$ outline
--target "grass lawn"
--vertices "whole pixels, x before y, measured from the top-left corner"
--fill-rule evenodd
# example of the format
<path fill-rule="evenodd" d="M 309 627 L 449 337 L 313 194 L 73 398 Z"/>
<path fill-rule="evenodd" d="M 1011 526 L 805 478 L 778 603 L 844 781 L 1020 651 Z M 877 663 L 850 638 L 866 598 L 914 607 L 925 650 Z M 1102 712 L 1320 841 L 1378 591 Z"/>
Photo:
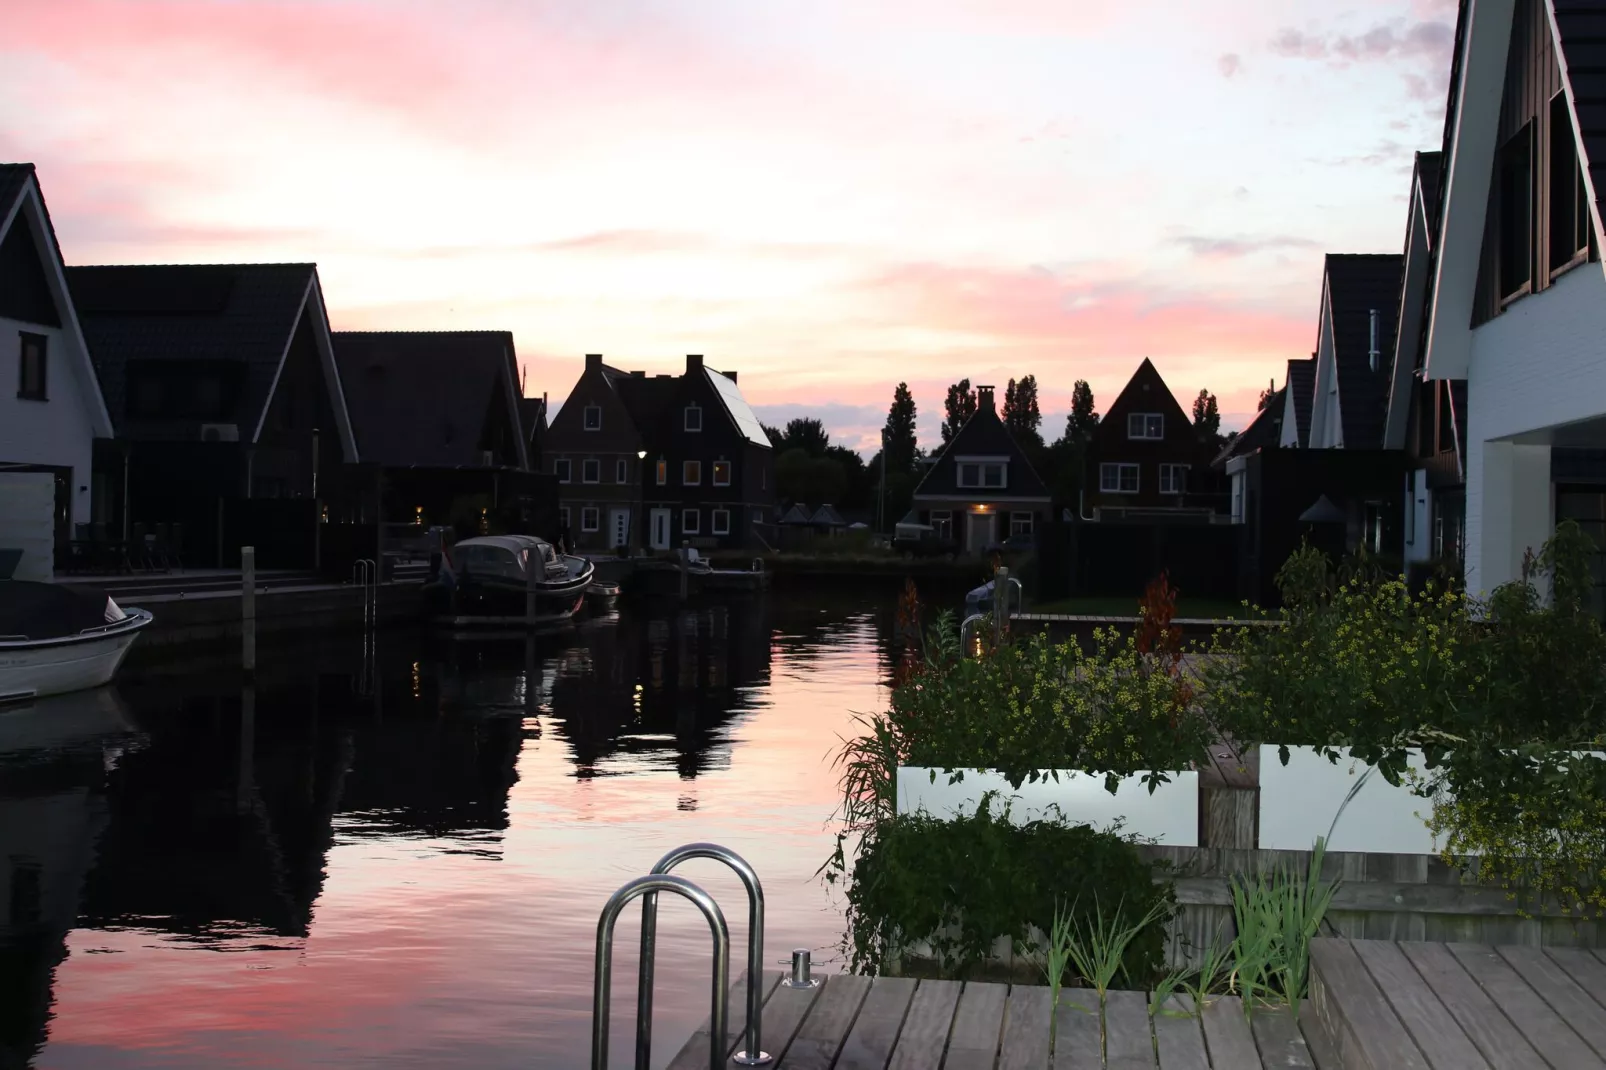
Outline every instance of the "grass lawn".
<path fill-rule="evenodd" d="M 1031 613 L 1131 617 L 1139 615 L 1139 598 L 1079 597 L 1025 606 L 1024 612 Z M 1178 602 L 1174 616 L 1180 618 L 1213 619 L 1248 619 L 1257 615 L 1236 602 L 1220 599 L 1181 597 Z"/>

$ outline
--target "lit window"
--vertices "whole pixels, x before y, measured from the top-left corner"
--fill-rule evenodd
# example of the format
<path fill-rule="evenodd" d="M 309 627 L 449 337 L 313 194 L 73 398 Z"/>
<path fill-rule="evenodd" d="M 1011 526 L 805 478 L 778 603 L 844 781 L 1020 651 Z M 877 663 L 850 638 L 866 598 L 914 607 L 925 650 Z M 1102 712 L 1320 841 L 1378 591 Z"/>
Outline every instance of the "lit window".
<path fill-rule="evenodd" d="M 1179 464 L 1161 464 L 1159 473 L 1160 485 L 1160 494 L 1179 495 L 1185 493 L 1186 475 L 1188 466 Z"/>
<path fill-rule="evenodd" d="M 1113 463 L 1102 463 L 1100 467 L 1100 490 L 1107 493 L 1137 493 L 1139 489 L 1139 466 L 1135 464 Z"/>
<path fill-rule="evenodd" d="M 730 529 L 730 512 L 726 509 L 714 509 L 712 513 L 712 533 L 718 535 L 728 534 Z"/>
<path fill-rule="evenodd" d="M 685 509 L 682 515 L 682 533 L 689 535 L 695 535 L 700 533 L 700 515 L 698 509 Z"/>
<path fill-rule="evenodd" d="M 656 462 L 656 484 L 662 486 L 667 484 L 667 461 L 661 459 Z"/>
<path fill-rule="evenodd" d="M 586 507 L 581 509 L 581 528 L 583 532 L 597 532 L 600 526 L 599 517 L 599 509 L 592 507 Z"/>
<path fill-rule="evenodd" d="M 700 432 L 702 428 L 702 411 L 699 405 L 695 403 L 687 406 L 684 412 L 684 430 L 690 432 Z"/>
<path fill-rule="evenodd" d="M 600 461 L 596 459 L 584 459 L 582 469 L 582 482 L 589 484 L 600 483 Z"/>
<path fill-rule="evenodd" d="M 685 460 L 683 464 L 683 485 L 690 486 L 701 485 L 701 462 L 697 460 Z"/>
<path fill-rule="evenodd" d="M 1130 413 L 1128 417 L 1128 439 L 1141 439 L 1156 440 L 1164 438 L 1164 419 L 1163 414 L 1150 413 Z"/>
<path fill-rule="evenodd" d="M 601 430 L 601 407 L 596 405 L 588 405 L 583 411 L 583 428 L 588 431 Z"/>
<path fill-rule="evenodd" d="M 559 482 L 566 484 L 571 482 L 572 472 L 571 461 L 566 458 L 561 458 L 554 461 L 554 471 Z"/>
<path fill-rule="evenodd" d="M 714 486 L 729 486 L 731 482 L 731 462 L 723 460 L 713 462 L 712 480 Z"/>

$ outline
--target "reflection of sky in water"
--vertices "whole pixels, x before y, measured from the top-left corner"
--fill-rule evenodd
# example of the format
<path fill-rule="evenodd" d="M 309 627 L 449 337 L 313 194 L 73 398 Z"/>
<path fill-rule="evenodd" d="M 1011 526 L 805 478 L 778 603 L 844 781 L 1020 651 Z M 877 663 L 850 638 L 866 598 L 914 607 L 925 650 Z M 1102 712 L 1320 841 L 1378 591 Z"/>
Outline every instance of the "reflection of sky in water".
<path fill-rule="evenodd" d="M 47 895 L 82 912 L 55 973 L 48 1044 L 35 1063 L 40 1068 L 371 1066 L 482 1068 L 585 1065 L 596 916 L 608 894 L 679 843 L 713 839 L 742 853 L 758 870 L 768 895 L 768 959 L 805 945 L 834 958 L 842 927 L 838 906 L 813 874 L 830 853 L 837 784 L 830 760 L 854 713 L 879 708 L 887 616 L 824 602 L 789 604 L 659 620 L 595 623 L 568 641 L 544 638 L 533 649 L 537 686 L 526 694 L 523 641 L 450 645 L 382 635 L 371 689 L 355 670 L 360 640 L 262 653 L 251 748 L 240 747 L 241 694 L 227 671 L 131 675 L 120 688 L 143 744 L 121 757 L 102 794 L 89 790 L 99 763 L 30 774 L 30 796 L 69 814 L 63 837 L 85 852 L 87 874 L 47 861 Z M 660 907 L 655 1062 L 664 1063 L 706 1013 L 707 930 L 688 904 L 666 900 Z M 613 1061 L 629 1065 L 634 1024 L 635 911 L 621 922 L 615 964 Z M 731 927 L 734 975 L 746 953 L 746 907 L 740 883 L 712 862 L 689 862 L 680 869 L 719 897 Z M 20 806 L 0 780 L 0 807 Z M 58 957 L 65 920 L 50 939 Z"/>

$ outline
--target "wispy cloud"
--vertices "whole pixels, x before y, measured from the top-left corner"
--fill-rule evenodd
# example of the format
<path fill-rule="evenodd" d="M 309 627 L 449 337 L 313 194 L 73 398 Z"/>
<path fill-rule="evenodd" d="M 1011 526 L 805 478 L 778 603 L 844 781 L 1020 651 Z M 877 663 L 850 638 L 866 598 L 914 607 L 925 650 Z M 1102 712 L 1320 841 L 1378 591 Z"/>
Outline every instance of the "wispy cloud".
<path fill-rule="evenodd" d="M 1373 26 L 1357 34 L 1328 31 L 1313 31 L 1284 26 L 1270 42 L 1272 52 L 1285 57 L 1324 60 L 1341 63 L 1382 61 L 1399 58 L 1447 61 L 1454 37 L 1453 23 L 1437 19 L 1415 20 L 1395 20 Z"/>
<path fill-rule="evenodd" d="M 1231 79 L 1241 72 L 1243 68 L 1243 62 L 1240 54 L 1228 52 L 1221 55 L 1217 61 L 1217 67 L 1222 77 Z"/>
<path fill-rule="evenodd" d="M 1307 250 L 1318 248 L 1320 243 L 1304 237 L 1289 235 L 1276 235 L 1264 237 L 1184 235 L 1177 238 L 1176 242 L 1197 256 L 1215 259 L 1235 259 L 1272 251 Z"/>

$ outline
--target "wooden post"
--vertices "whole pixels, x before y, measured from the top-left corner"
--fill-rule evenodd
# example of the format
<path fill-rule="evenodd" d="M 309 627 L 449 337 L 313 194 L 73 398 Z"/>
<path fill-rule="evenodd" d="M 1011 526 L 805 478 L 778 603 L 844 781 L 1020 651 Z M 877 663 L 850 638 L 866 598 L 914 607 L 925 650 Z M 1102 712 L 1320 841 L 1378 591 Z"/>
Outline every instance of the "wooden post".
<path fill-rule="evenodd" d="M 256 575 L 254 546 L 241 547 L 242 594 L 242 667 L 247 676 L 254 674 L 256 659 L 256 618 L 255 595 Z"/>
<path fill-rule="evenodd" d="M 1008 604 L 1009 582 L 1009 571 L 1007 567 L 1000 567 L 995 575 L 993 604 L 994 602 L 995 649 L 1001 646 L 1005 634 L 1009 611 Z"/>
<path fill-rule="evenodd" d="M 538 563 L 533 553 L 527 551 L 525 555 L 526 575 L 526 593 L 525 616 L 527 625 L 534 623 L 536 618 L 536 593 L 537 589 L 536 570 Z"/>

